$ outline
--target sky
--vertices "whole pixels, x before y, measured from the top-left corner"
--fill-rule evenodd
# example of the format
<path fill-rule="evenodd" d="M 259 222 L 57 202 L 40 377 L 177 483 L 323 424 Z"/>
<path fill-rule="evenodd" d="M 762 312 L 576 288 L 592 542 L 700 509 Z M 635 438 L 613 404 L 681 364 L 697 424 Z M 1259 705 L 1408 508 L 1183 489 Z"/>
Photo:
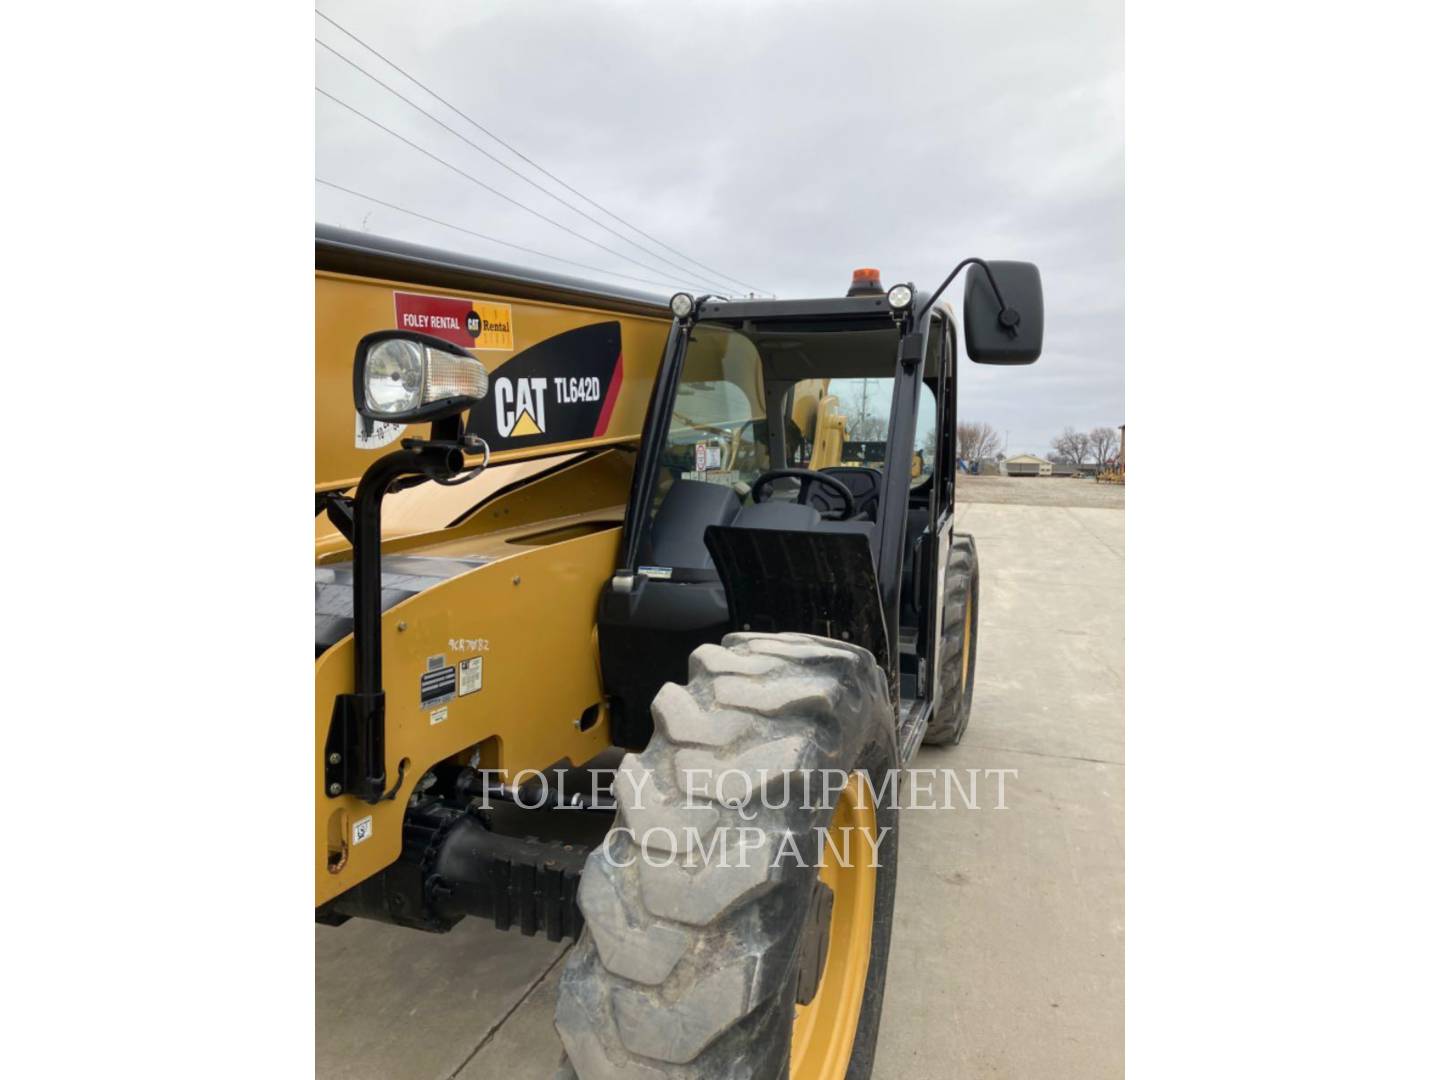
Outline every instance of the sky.
<path fill-rule="evenodd" d="M 784 297 L 842 295 L 856 266 L 878 266 L 886 285 L 905 280 L 931 290 L 967 256 L 1032 261 L 1040 267 L 1046 298 L 1045 352 L 1034 366 L 1012 368 L 961 363 L 959 417 L 992 423 L 1014 453 L 1045 452 L 1059 430 L 1124 423 L 1124 229 L 1123 4 L 1117 0 L 957 0 L 927 3 L 769 2 L 395 2 L 322 0 L 318 9 L 570 187 L 677 251 L 658 246 L 553 182 L 317 16 L 315 36 L 453 128 L 458 138 L 317 44 L 315 85 L 497 191 L 573 230 L 568 233 L 474 183 L 316 92 L 317 177 L 464 229 L 597 268 L 589 271 L 498 245 L 316 184 L 316 221 L 655 291 L 746 289 L 689 261 Z M 641 247 L 601 228 L 489 159 L 486 151 Z M 959 309 L 959 282 L 946 294 Z"/>

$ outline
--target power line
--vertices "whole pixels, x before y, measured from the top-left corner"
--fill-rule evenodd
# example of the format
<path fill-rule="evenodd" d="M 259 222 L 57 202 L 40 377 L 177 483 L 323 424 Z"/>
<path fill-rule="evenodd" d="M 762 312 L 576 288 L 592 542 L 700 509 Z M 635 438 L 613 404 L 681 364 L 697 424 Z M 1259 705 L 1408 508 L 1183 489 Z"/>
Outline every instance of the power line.
<path fill-rule="evenodd" d="M 493 243 L 583 269 L 650 285 L 657 285 L 663 288 L 672 288 L 675 282 L 655 281 L 568 259 L 494 237 L 418 212 L 322 178 L 316 177 L 315 182 L 330 188 L 407 215 Z"/>
<path fill-rule="evenodd" d="M 648 255 L 658 259 L 689 277 L 694 276 L 694 271 L 643 247 L 621 233 L 555 194 L 449 126 L 409 98 L 400 93 L 320 39 L 315 37 L 315 42 L 379 86 L 411 107 L 436 124 L 537 190 L 624 242 L 638 248 Z M 711 279 L 709 285 L 728 291 L 731 287 L 722 282 Z"/>
<path fill-rule="evenodd" d="M 615 256 L 664 277 L 668 272 L 652 266 L 607 246 L 534 209 L 493 187 L 414 142 L 318 86 L 315 91 L 422 154 L 509 203 L 571 235 Z"/>
<path fill-rule="evenodd" d="M 651 235 L 589 197 L 549 171 L 490 130 L 342 25 L 315 7 L 315 13 L 346 36 L 480 131 L 504 147 L 517 157 L 574 195 L 648 240 L 708 272 L 735 283 L 752 292 L 775 294 L 769 290 L 759 288 L 707 265 Z"/>

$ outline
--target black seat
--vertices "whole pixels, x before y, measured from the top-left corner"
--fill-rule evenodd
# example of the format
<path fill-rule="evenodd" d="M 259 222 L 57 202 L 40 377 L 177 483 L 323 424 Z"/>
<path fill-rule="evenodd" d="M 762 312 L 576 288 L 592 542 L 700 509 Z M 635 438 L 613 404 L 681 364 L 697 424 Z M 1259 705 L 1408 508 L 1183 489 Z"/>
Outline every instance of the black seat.
<path fill-rule="evenodd" d="M 742 506 L 734 490 L 727 486 L 683 479 L 675 481 L 660 505 L 649 533 L 645 560 L 648 564 L 668 568 L 682 568 L 715 578 L 714 565 L 704 543 L 704 530 L 711 525 L 730 524 Z"/>
<path fill-rule="evenodd" d="M 877 469 L 859 466 L 834 466 L 818 470 L 842 482 L 854 497 L 856 510 L 854 520 L 875 521 L 878 516 L 879 499 L 882 481 L 882 473 Z"/>

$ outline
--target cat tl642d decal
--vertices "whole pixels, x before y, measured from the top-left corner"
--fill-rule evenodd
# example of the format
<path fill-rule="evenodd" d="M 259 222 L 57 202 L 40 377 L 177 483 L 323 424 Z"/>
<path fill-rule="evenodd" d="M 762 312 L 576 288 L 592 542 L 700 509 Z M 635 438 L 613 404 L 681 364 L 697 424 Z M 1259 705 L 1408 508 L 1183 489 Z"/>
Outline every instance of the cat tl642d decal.
<path fill-rule="evenodd" d="M 568 442 L 606 436 L 613 410 L 624 381 L 621 322 L 612 320 L 581 327 L 551 337 L 510 358 L 493 372 L 488 402 L 471 410 L 465 432 L 483 439 L 493 449 L 509 449 L 544 442 Z"/>

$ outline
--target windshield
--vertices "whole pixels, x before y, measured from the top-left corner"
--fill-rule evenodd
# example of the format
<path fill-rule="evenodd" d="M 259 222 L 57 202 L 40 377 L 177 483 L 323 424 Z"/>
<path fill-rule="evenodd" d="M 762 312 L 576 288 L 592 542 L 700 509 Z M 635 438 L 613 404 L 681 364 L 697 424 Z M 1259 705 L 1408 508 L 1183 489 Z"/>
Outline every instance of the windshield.
<path fill-rule="evenodd" d="M 772 469 L 797 468 L 816 470 L 846 466 L 883 470 L 891 420 L 897 333 L 893 326 L 823 331 L 743 330 L 722 324 L 702 323 L 691 332 L 660 463 L 660 471 L 651 506 L 656 510 L 677 480 L 697 481 L 729 487 L 744 501 L 757 477 Z M 922 482 L 932 471 L 936 428 L 933 396 L 927 387 L 917 423 L 915 453 L 909 463 L 913 483 Z"/>
<path fill-rule="evenodd" d="M 758 501 L 793 502 L 801 497 L 826 522 L 845 521 L 861 528 L 878 523 L 881 486 L 895 409 L 898 327 L 889 319 L 789 327 L 701 323 L 690 331 L 640 540 L 640 565 L 676 573 L 675 567 L 713 573 L 702 537 L 709 524 L 727 524 Z M 936 406 L 932 389 L 922 381 L 913 447 L 891 457 L 912 489 L 924 486 L 935 472 Z M 775 478 L 758 490 L 755 483 L 763 474 L 788 469 L 826 472 L 835 482 L 802 484 L 798 478 Z M 854 502 L 846 504 L 831 488 L 846 488 Z"/>

